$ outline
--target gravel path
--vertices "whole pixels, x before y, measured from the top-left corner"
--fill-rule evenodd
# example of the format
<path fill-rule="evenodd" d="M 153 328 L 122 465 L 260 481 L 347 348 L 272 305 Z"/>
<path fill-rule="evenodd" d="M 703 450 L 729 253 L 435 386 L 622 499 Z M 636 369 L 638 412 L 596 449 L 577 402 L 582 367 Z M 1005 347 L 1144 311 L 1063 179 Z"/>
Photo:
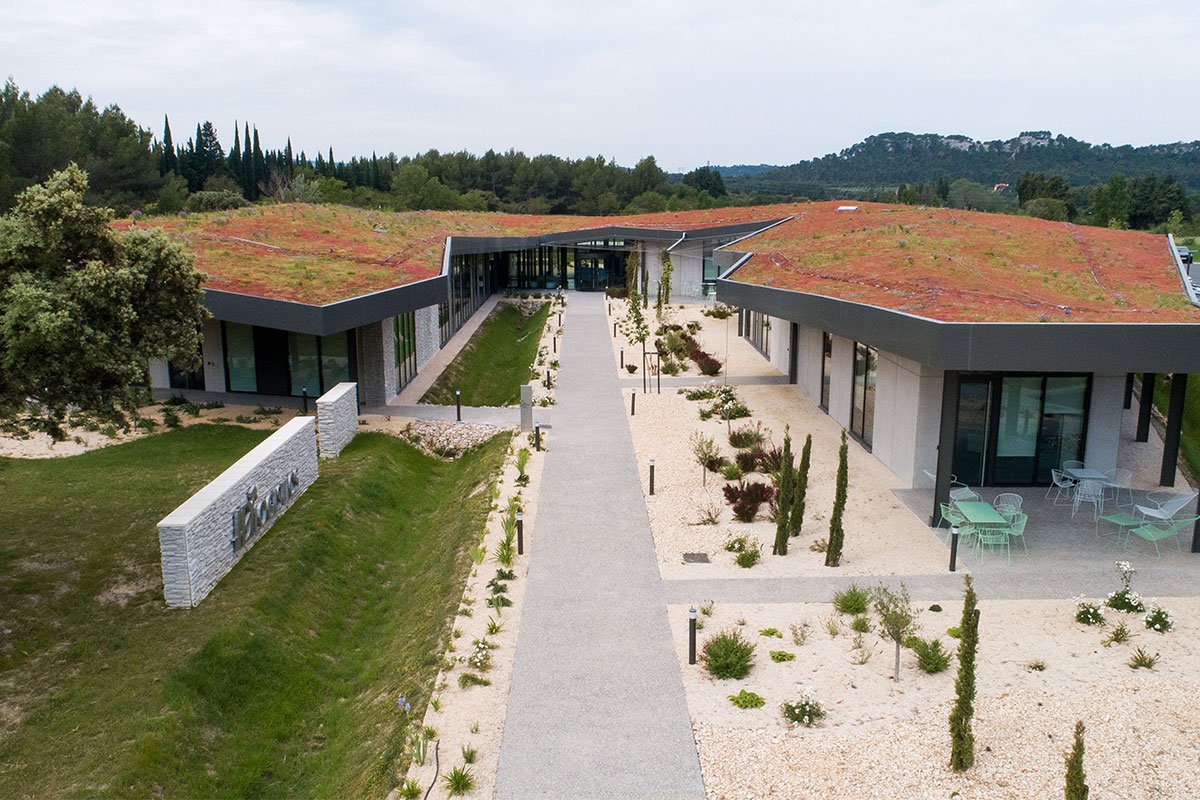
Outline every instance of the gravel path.
<path fill-rule="evenodd" d="M 605 330 L 607 324 L 603 295 L 575 294 L 567 306 L 566 322 L 578 331 L 562 348 L 554 432 L 539 500 L 539 541 L 530 554 L 529 572 L 497 779 L 497 798 L 704 798 L 700 767 L 665 612 L 666 605 L 634 462 L 633 448 Z"/>

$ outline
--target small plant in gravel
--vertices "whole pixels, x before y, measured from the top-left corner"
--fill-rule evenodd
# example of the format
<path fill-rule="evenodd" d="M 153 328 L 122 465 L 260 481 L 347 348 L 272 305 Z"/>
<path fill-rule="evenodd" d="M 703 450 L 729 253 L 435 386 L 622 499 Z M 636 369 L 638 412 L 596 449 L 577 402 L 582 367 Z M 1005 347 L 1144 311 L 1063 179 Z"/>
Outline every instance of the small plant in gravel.
<path fill-rule="evenodd" d="M 1064 800 L 1088 800 L 1089 790 L 1086 784 L 1086 774 L 1084 768 L 1084 740 L 1085 726 L 1080 719 L 1075 725 L 1072 750 L 1065 755 L 1065 775 Z"/>
<path fill-rule="evenodd" d="M 491 685 L 491 681 L 485 677 L 472 673 L 463 673 L 459 675 L 458 684 L 460 688 L 465 689 L 474 686 L 487 686 Z"/>
<path fill-rule="evenodd" d="M 911 605 L 907 588 L 902 582 L 899 589 L 894 591 L 882 585 L 877 586 L 872 593 L 872 605 L 877 617 L 881 636 L 892 641 L 895 646 L 894 680 L 899 682 L 901 648 L 906 640 L 917 629 L 916 612 Z"/>
<path fill-rule="evenodd" d="M 843 429 L 841 436 L 841 444 L 839 452 L 839 464 L 836 477 L 835 498 L 830 520 L 829 537 L 826 551 L 825 566 L 830 567 L 840 567 L 844 541 L 843 516 L 847 500 L 848 484 L 848 448 L 846 431 Z"/>
<path fill-rule="evenodd" d="M 856 632 L 861 633 L 866 633 L 870 631 L 870 619 L 865 615 L 856 615 L 851 622 L 851 629 Z"/>
<path fill-rule="evenodd" d="M 856 633 L 852 642 L 852 653 L 851 662 L 857 666 L 862 666 L 869 662 L 874 655 L 874 651 L 866 645 L 864 637 L 862 633 Z"/>
<path fill-rule="evenodd" d="M 418 800 L 421 796 L 423 792 L 422 788 L 414 779 L 406 778 L 397 790 L 400 797 L 404 800 Z"/>
<path fill-rule="evenodd" d="M 497 614 L 502 614 L 502 609 L 506 607 L 510 607 L 514 604 L 507 596 L 500 594 L 502 595 L 494 595 L 488 598 L 486 605 L 495 610 Z"/>
<path fill-rule="evenodd" d="M 955 684 L 956 699 L 949 718 L 951 745 L 950 766 L 956 772 L 962 772 L 974 765 L 974 739 L 972 726 L 976 691 L 975 667 L 978 643 L 979 611 L 971 577 L 967 575 L 964 579 L 964 594 L 962 614 L 960 625 L 961 637 L 957 653 L 959 666 Z"/>
<path fill-rule="evenodd" d="M 929 606 L 928 610 L 935 613 L 940 613 L 944 609 L 938 604 L 933 604 Z"/>
<path fill-rule="evenodd" d="M 1112 609 L 1129 613 L 1141 613 L 1145 611 L 1145 606 L 1139 594 L 1131 589 L 1131 583 L 1136 571 L 1130 561 L 1116 561 L 1116 567 L 1123 584 L 1120 590 L 1110 593 L 1105 601 L 1105 605 Z"/>
<path fill-rule="evenodd" d="M 718 633 L 706 640 L 702 648 L 701 661 L 709 673 L 714 677 L 720 679 L 741 679 L 747 676 L 754 664 L 755 644 L 743 637 L 740 631 L 729 630 Z"/>
<path fill-rule="evenodd" d="M 1143 669 L 1153 669 L 1157 664 L 1160 658 L 1158 653 L 1151 654 L 1147 653 L 1144 649 L 1139 647 L 1135 649 L 1127 664 L 1132 670 Z"/>
<path fill-rule="evenodd" d="M 793 661 L 795 658 L 795 654 L 788 651 L 778 650 L 773 650 L 769 652 L 770 659 L 774 662 L 779 663 Z"/>
<path fill-rule="evenodd" d="M 475 788 L 475 779 L 469 767 L 465 765 L 453 768 L 448 774 L 443 777 L 443 784 L 448 797 L 453 797 L 466 795 Z"/>
<path fill-rule="evenodd" d="M 689 442 L 694 458 L 702 468 L 702 485 L 706 486 L 707 473 L 714 470 L 715 466 L 718 470 L 722 461 L 719 449 L 712 436 L 705 436 L 697 431 L 690 436 Z"/>
<path fill-rule="evenodd" d="M 473 721 L 469 729 L 471 734 L 478 734 L 480 729 L 479 721 Z"/>
<path fill-rule="evenodd" d="M 770 500 L 773 495 L 773 488 L 767 484 L 742 480 L 735 484 L 729 484 L 724 487 L 723 492 L 726 500 L 732 507 L 733 514 L 736 519 L 743 522 L 752 522 L 762 504 Z"/>
<path fill-rule="evenodd" d="M 845 589 L 837 592 L 833 595 L 832 604 L 838 612 L 850 615 L 857 615 L 865 613 L 868 609 L 869 599 L 868 592 L 853 583 Z"/>
<path fill-rule="evenodd" d="M 742 689 L 738 694 L 727 697 L 733 705 L 742 710 L 759 708 L 765 705 L 765 701 L 759 694 Z"/>
<path fill-rule="evenodd" d="M 721 469 L 722 478 L 727 481 L 736 481 L 742 478 L 744 474 L 741 468 L 736 463 L 726 463 Z"/>
<path fill-rule="evenodd" d="M 739 567 L 747 569 L 756 565 L 761 560 L 761 550 L 759 545 L 752 548 L 747 549 L 737 554 L 735 562 Z"/>
<path fill-rule="evenodd" d="M 798 646 L 803 646 L 807 641 L 809 633 L 809 629 L 806 622 L 801 624 L 791 624 L 789 629 L 793 643 Z"/>
<path fill-rule="evenodd" d="M 699 521 L 694 524 L 701 525 L 716 525 L 720 523 L 723 507 L 718 503 L 713 500 L 710 496 L 706 495 L 705 499 L 699 503 L 697 507 L 700 515 Z"/>
<path fill-rule="evenodd" d="M 734 464 L 744 473 L 751 473 L 755 472 L 759 469 L 761 449 L 738 451 L 734 457 Z"/>
<path fill-rule="evenodd" d="M 924 672 L 931 674 L 936 674 L 944 671 L 948 668 L 950 655 L 943 647 L 939 639 L 924 640 L 914 636 L 909 639 L 906 643 L 917 657 L 918 667 Z"/>
<path fill-rule="evenodd" d="M 428 753 L 428 741 L 434 737 L 427 735 L 430 729 L 421 729 L 410 734 L 408 738 L 407 744 L 410 760 L 419 766 L 424 766 Z"/>
<path fill-rule="evenodd" d="M 1161 633 L 1171 632 L 1174 626 L 1173 616 L 1169 611 L 1154 603 L 1144 617 L 1144 621 L 1146 628 Z"/>
<path fill-rule="evenodd" d="M 1075 598 L 1076 608 L 1074 617 L 1076 622 L 1087 625 L 1103 625 L 1105 621 L 1103 612 L 1099 603 L 1093 602 L 1081 597 Z"/>
<path fill-rule="evenodd" d="M 515 481 L 516 486 L 528 486 L 531 477 L 525 472 L 532 452 L 527 448 L 523 447 L 518 450 L 516 457 L 516 466 L 518 470 L 518 475 Z"/>
<path fill-rule="evenodd" d="M 810 551 L 820 553 L 826 553 L 829 544 L 825 538 L 819 538 L 810 543 L 809 548 Z"/>
<path fill-rule="evenodd" d="M 461 749 L 461 752 L 464 763 L 468 765 L 475 763 L 477 756 L 477 752 L 475 748 L 463 745 Z"/>
<path fill-rule="evenodd" d="M 759 630 L 759 635 L 767 637 L 778 638 L 783 638 L 782 633 L 777 629 L 773 627 L 770 627 Z"/>
<path fill-rule="evenodd" d="M 470 550 L 470 555 L 474 564 L 478 565 L 482 564 L 486 557 L 487 553 L 487 548 L 482 545 L 475 545 Z"/>
<path fill-rule="evenodd" d="M 825 627 L 828 634 L 831 638 L 836 638 L 840 633 L 840 626 L 838 622 L 833 616 L 825 620 Z"/>
<path fill-rule="evenodd" d="M 471 669 L 478 671 L 486 671 L 492 667 L 492 651 L 496 646 L 486 639 L 475 639 L 472 643 L 472 651 L 467 655 L 459 657 L 459 661 L 464 663 Z"/>
<path fill-rule="evenodd" d="M 752 449 L 762 445 L 766 439 L 766 434 L 763 430 L 760 422 L 752 426 L 748 424 L 740 427 L 731 432 L 728 437 L 730 445 L 737 449 Z"/>
<path fill-rule="evenodd" d="M 515 579 L 515 572 L 510 569 L 505 568 L 501 568 L 496 570 L 495 580 L 500 581 L 510 581 Z"/>
<path fill-rule="evenodd" d="M 1044 660 L 1036 659 L 1027 663 L 1026 666 L 1027 670 L 1037 672 L 1044 672 L 1047 666 Z"/>
<path fill-rule="evenodd" d="M 796 700 L 782 703 L 781 708 L 783 716 L 794 727 L 802 726 L 807 727 L 812 727 L 821 719 L 825 717 L 826 713 L 816 698 L 814 689 L 809 686 L 800 686 Z"/>
<path fill-rule="evenodd" d="M 1130 630 L 1124 621 L 1122 621 L 1112 629 L 1106 637 L 1101 642 L 1104 647 L 1110 647 L 1115 644 L 1122 644 L 1126 643 L 1130 640 L 1131 636 Z"/>
<path fill-rule="evenodd" d="M 744 552 L 751 547 L 748 539 L 744 536 L 737 536 L 726 541 L 724 548 L 727 552 L 738 553 Z"/>
<path fill-rule="evenodd" d="M 698 608 L 699 613 L 704 616 L 709 617 L 713 616 L 715 609 L 715 601 L 709 601 L 699 605 Z"/>

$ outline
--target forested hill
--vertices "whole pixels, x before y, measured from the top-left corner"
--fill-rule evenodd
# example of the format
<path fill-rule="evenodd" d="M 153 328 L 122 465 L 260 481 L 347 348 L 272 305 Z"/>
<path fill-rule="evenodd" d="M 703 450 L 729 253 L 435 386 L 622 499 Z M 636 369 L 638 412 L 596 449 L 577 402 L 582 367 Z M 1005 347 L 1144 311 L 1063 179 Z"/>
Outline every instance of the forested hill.
<path fill-rule="evenodd" d="M 1118 172 L 1130 177 L 1153 173 L 1170 175 L 1190 190 L 1200 190 L 1200 141 L 1138 147 L 1097 145 L 1045 131 L 1029 131 L 1009 140 L 979 141 L 960 135 L 897 133 L 879 133 L 838 153 L 766 171 L 743 166 L 715 168 L 722 174 L 730 191 L 789 195 L 806 193 L 814 187 L 879 187 L 935 180 L 964 178 L 984 184 L 1008 183 L 1014 186 L 1024 173 L 1037 172 L 1061 176 L 1074 186 L 1102 183 Z"/>

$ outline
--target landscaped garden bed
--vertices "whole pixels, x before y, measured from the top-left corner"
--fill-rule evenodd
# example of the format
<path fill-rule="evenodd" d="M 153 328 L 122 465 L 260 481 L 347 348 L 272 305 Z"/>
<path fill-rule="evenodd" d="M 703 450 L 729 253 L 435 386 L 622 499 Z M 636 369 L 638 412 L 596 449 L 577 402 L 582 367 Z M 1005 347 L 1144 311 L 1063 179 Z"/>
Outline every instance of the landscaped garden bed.
<path fill-rule="evenodd" d="M 1064 762 L 1076 719 L 1086 724 L 1085 768 L 1092 795 L 1136 799 L 1195 797 L 1200 791 L 1200 772 L 1187 754 L 1200 731 L 1200 708 L 1188 701 L 1200 658 L 1197 598 L 1162 599 L 1174 613 L 1175 630 L 1164 635 L 1145 628 L 1141 616 L 1106 609 L 1107 626 L 1093 627 L 1074 622 L 1075 605 L 1071 600 L 980 601 L 980 639 L 976 671 L 974 767 L 960 774 L 949 769 L 949 715 L 955 696 L 957 640 L 946 631 L 959 625 L 962 597 L 939 599 L 940 613 L 929 610 L 933 602 L 914 600 L 921 639 L 937 639 L 950 654 L 946 670 L 929 675 L 919 668 L 916 652 L 904 648 L 899 683 L 893 680 L 892 644 L 878 635 L 878 621 L 868 609 L 866 633 L 855 632 L 855 616 L 838 612 L 831 603 L 758 605 L 702 604 L 700 646 L 720 631 L 735 632 L 754 645 L 753 665 L 744 679 L 716 680 L 701 664 L 687 664 L 687 606 L 671 606 L 668 612 L 698 747 L 707 795 L 711 798 L 840 797 L 871 799 L 970 797 L 978 800 L 1062 797 Z M 786 720 L 781 705 L 800 701 L 806 690 L 824 714 L 809 727 Z M 1152 668 L 1130 668 L 1137 649 L 1161 656 Z M 1103 644 L 1122 620 L 1132 634 L 1128 642 Z"/>

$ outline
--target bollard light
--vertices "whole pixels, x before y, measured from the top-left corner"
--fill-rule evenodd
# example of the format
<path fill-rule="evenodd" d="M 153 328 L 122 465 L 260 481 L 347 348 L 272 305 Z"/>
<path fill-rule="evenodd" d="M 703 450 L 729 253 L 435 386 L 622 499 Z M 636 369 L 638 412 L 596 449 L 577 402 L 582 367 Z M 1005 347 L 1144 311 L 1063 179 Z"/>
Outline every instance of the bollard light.
<path fill-rule="evenodd" d="M 462 421 L 461 404 L 461 391 L 456 389 L 455 391 L 456 403 L 456 421 L 460 422 Z"/>
<path fill-rule="evenodd" d="M 562 313 L 560 310 L 558 313 L 558 324 L 560 328 L 562 325 Z"/>
<path fill-rule="evenodd" d="M 541 452 L 541 428 L 540 424 L 534 426 L 534 438 L 535 450 Z"/>
<path fill-rule="evenodd" d="M 623 369 L 625 368 L 624 351 L 623 347 L 620 351 L 620 368 Z"/>
<path fill-rule="evenodd" d="M 959 542 L 960 530 L 958 526 L 952 526 L 950 530 L 951 532 L 951 541 L 950 556 L 949 571 L 954 572 L 956 571 L 957 554 Z"/>
<path fill-rule="evenodd" d="M 634 416 L 636 412 L 636 389 L 631 389 L 631 416 Z"/>
<path fill-rule="evenodd" d="M 308 413 L 308 390 L 306 385 L 302 389 L 302 401 L 303 407 L 302 414 L 306 416 Z"/>
<path fill-rule="evenodd" d="M 517 522 L 517 555 L 523 555 L 523 512 L 518 511 L 516 516 Z"/>
<path fill-rule="evenodd" d="M 614 321 L 613 326 L 613 338 L 616 338 L 617 334 L 617 322 Z"/>
<path fill-rule="evenodd" d="M 649 493 L 652 497 L 655 493 L 655 459 L 649 459 Z"/>
<path fill-rule="evenodd" d="M 555 355 L 557 352 L 557 337 L 556 335 L 552 337 L 552 351 Z"/>
<path fill-rule="evenodd" d="M 689 665 L 696 665 L 697 614 L 697 609 L 692 606 L 689 610 Z"/>

